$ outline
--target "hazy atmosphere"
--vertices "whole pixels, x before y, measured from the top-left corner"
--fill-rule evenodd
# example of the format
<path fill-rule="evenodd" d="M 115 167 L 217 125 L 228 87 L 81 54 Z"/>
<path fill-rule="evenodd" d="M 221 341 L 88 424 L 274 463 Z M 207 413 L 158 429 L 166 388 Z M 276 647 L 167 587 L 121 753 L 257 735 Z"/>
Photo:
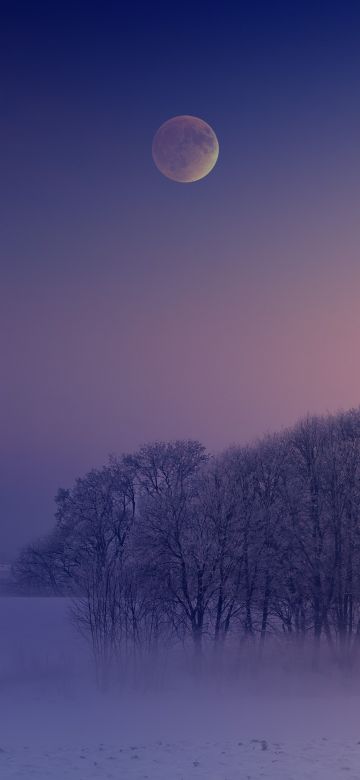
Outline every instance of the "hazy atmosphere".
<path fill-rule="evenodd" d="M 335 780 L 360 778 L 360 366 L 359 362 L 360 122 L 360 6 L 356 3 L 297 3 L 153 4 L 0 0 L 0 627 L 0 780 L 166 780 Z"/>

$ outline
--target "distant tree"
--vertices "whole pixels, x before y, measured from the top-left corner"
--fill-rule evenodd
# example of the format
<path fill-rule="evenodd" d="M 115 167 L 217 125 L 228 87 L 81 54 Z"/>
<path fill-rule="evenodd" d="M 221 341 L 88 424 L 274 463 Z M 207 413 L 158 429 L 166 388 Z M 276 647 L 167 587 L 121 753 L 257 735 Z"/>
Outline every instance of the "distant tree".
<path fill-rule="evenodd" d="M 53 533 L 25 547 L 20 553 L 12 568 L 14 579 L 20 591 L 26 592 L 51 593 L 58 594 L 63 592 L 63 583 L 58 576 L 57 559 L 57 535 Z"/>

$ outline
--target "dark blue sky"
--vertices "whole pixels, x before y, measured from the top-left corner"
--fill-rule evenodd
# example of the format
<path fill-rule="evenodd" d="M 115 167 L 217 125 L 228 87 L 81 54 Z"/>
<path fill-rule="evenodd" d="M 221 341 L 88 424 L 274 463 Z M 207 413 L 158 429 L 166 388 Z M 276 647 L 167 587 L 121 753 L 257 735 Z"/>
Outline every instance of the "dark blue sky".
<path fill-rule="evenodd" d="M 359 333 L 360 73 L 360 4 L 284 2 L 161 4 L 58 2 L 0 2 L 0 173 L 1 231 L 0 343 L 2 359 L 0 389 L 0 559 L 12 555 L 18 546 L 51 526 L 54 493 L 89 468 L 103 463 L 108 453 L 130 450 L 150 439 L 197 437 L 214 450 L 293 422 L 300 415 L 359 404 L 360 374 L 356 359 Z M 192 185 L 177 185 L 158 174 L 151 157 L 152 135 L 163 121 L 182 112 L 200 116 L 214 127 L 220 142 L 219 161 L 210 176 Z"/>
<path fill-rule="evenodd" d="M 224 129 L 232 128 L 234 122 L 244 123 L 244 107 L 257 107 L 257 112 L 275 110 L 285 103 L 298 104 L 322 88 L 327 93 L 354 89 L 359 75 L 359 34 L 360 8 L 358 3 L 311 3 L 265 2 L 210 4 L 176 4 L 15 2 L 3 0 L 2 7 L 0 54 L 3 96 L 3 115 L 20 141 L 22 132 L 35 125 L 38 144 L 45 141 L 45 153 L 51 140 L 47 136 L 51 117 L 39 115 L 39 103 L 47 99 L 61 130 L 65 130 L 68 116 L 78 117 L 79 126 L 69 128 L 70 136 L 89 119 L 98 127 L 105 127 L 111 115 L 113 129 L 126 144 L 135 119 L 144 124 L 146 132 L 157 126 L 159 115 L 167 117 L 182 106 L 189 111 L 202 109 L 215 116 L 220 112 Z M 24 99 L 28 108 L 25 116 L 23 109 Z"/>

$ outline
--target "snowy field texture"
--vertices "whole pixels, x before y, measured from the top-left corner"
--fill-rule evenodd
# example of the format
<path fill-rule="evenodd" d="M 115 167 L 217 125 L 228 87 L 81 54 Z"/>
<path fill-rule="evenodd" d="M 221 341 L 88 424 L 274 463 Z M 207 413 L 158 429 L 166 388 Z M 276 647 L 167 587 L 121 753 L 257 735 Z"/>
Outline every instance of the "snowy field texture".
<path fill-rule="evenodd" d="M 360 779 L 360 686 L 356 673 L 351 679 L 328 672 L 302 675 L 289 669 L 283 674 L 269 670 L 261 674 L 224 680 L 219 678 L 197 682 L 187 674 L 164 675 L 162 681 L 142 678 L 102 694 L 97 691 L 92 679 L 92 670 L 88 653 L 67 618 L 65 599 L 1 598 L 0 603 L 0 714 L 0 779 L 83 780 L 110 778 L 115 780 L 252 780 Z"/>

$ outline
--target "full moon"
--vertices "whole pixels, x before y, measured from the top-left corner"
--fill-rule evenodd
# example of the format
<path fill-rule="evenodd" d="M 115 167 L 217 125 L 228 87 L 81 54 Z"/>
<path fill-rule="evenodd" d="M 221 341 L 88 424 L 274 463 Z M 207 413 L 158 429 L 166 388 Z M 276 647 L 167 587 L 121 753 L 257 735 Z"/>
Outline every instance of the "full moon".
<path fill-rule="evenodd" d="M 219 151 L 219 145 L 215 132 L 205 121 L 197 117 L 186 115 L 172 117 L 161 125 L 154 136 L 152 148 L 152 154 L 155 164 L 162 174 L 175 181 L 183 183 L 194 182 L 203 178 L 211 171 L 217 162 Z"/>

